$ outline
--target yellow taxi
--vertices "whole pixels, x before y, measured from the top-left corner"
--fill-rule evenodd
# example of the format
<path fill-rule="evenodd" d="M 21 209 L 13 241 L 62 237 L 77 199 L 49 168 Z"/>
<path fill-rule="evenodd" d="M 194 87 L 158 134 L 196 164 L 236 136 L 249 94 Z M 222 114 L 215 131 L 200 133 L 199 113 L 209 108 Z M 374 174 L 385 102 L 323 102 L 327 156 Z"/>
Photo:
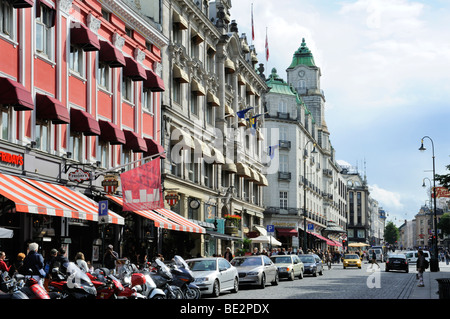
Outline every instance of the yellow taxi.
<path fill-rule="evenodd" d="M 349 253 L 351 254 L 345 254 L 343 258 L 343 268 L 345 269 L 348 267 L 358 267 L 360 270 L 361 268 L 361 263 L 362 265 L 361 259 L 357 254 L 353 254 Z"/>

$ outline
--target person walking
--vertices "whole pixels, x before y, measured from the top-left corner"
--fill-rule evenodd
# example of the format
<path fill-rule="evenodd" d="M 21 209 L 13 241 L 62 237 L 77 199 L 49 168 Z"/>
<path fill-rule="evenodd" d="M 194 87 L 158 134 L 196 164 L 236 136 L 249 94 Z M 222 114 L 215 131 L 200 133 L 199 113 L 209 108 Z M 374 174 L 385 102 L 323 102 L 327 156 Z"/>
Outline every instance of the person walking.
<path fill-rule="evenodd" d="M 230 262 L 233 258 L 233 253 L 232 255 L 231 249 L 232 248 L 228 247 L 227 246 L 226 251 L 224 254 L 224 258 L 228 261 Z"/>
<path fill-rule="evenodd" d="M 108 245 L 107 251 L 105 252 L 104 257 L 104 263 L 105 267 L 111 270 L 115 269 L 115 263 L 119 256 L 118 256 L 117 252 L 114 251 L 113 246 L 114 245 Z"/>
<path fill-rule="evenodd" d="M 22 274 L 27 275 L 31 275 L 38 283 L 40 285 L 44 288 L 44 283 L 43 281 L 46 275 L 44 268 L 44 259 L 42 255 L 38 251 L 39 247 L 37 243 L 30 243 L 28 247 L 28 253 L 24 260 L 22 270 Z"/>
<path fill-rule="evenodd" d="M 418 278 L 419 282 L 418 287 L 424 287 L 423 274 L 426 268 L 428 268 L 427 266 L 427 262 L 423 254 L 423 252 L 422 250 L 418 250 L 418 257 L 416 267 L 418 274 Z"/>
<path fill-rule="evenodd" d="M 375 250 L 373 250 L 371 262 L 371 267 L 372 269 L 374 264 L 376 264 L 380 270 L 380 267 L 376 260 L 376 254 Z"/>
<path fill-rule="evenodd" d="M 450 259 L 450 254 L 448 248 L 445 252 L 445 257 L 446 265 L 449 265 Z"/>

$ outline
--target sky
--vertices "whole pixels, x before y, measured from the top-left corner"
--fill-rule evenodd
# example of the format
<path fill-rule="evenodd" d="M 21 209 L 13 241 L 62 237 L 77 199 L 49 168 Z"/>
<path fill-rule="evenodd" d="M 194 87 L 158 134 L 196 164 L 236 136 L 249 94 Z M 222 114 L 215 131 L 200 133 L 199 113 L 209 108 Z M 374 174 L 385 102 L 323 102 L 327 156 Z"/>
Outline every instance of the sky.
<path fill-rule="evenodd" d="M 325 95 L 325 118 L 338 162 L 356 166 L 362 175 L 366 174 L 371 195 L 388 214 L 388 220 L 399 226 L 406 220 L 412 220 L 424 204 L 429 205 L 429 190 L 433 177 L 433 145 L 435 160 L 435 170 L 438 175 L 450 173 L 445 167 L 450 164 L 450 26 L 447 19 L 450 14 L 450 2 L 435 0 L 418 1 L 398 0 L 232 0 L 231 19 L 237 21 L 239 34 L 246 33 L 248 44 L 253 44 L 258 54 L 259 63 L 264 63 L 266 77 L 275 67 L 279 76 L 286 80 L 286 71 L 303 38 L 313 54 L 316 65 L 321 69 L 321 87 Z M 252 3 L 255 37 L 252 41 L 251 13 Z M 269 48 L 269 60 L 265 58 L 266 31 Z M 420 152 L 419 148 L 423 137 L 426 151 Z"/>

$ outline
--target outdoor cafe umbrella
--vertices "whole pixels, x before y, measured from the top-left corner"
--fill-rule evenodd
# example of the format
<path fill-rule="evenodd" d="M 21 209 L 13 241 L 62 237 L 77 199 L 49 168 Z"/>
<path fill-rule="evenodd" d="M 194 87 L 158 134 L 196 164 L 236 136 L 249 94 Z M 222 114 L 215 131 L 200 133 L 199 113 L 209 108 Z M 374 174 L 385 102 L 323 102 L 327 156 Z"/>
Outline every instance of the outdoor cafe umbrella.
<path fill-rule="evenodd" d="M 0 238 L 12 238 L 13 236 L 13 231 L 5 228 L 0 227 Z"/>
<path fill-rule="evenodd" d="M 260 236 L 255 238 L 251 238 L 252 243 L 265 243 L 270 244 L 273 246 L 280 246 L 282 245 L 281 242 L 280 242 L 272 236 L 268 235 L 269 236 Z"/>
<path fill-rule="evenodd" d="M 348 247 L 362 247 L 371 246 L 368 244 L 359 242 L 357 243 L 352 243 L 348 244 Z"/>

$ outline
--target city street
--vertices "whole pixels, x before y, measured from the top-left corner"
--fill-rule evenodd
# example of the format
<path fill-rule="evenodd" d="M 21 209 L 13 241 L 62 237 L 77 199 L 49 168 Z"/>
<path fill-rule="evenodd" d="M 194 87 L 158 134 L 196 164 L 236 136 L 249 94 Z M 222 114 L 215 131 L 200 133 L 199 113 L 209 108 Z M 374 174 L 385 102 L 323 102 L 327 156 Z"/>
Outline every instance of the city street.
<path fill-rule="evenodd" d="M 331 271 L 326 268 L 322 276 L 313 277 L 310 275 L 305 275 L 303 279 L 297 279 L 290 281 L 284 279 L 280 281 L 278 286 L 273 286 L 269 284 L 263 290 L 252 286 L 240 286 L 239 294 L 227 293 L 221 294 L 218 299 L 328 299 L 408 299 L 411 292 L 417 283 L 415 278 L 416 274 L 415 264 L 409 265 L 409 273 L 397 271 L 385 272 L 384 263 L 379 263 L 380 269 L 374 266 L 375 272 L 370 269 L 371 265 L 364 261 L 361 269 L 355 268 L 351 268 L 343 269 L 342 264 L 333 264 Z M 445 263 L 442 263 L 441 272 L 447 272 L 450 276 L 450 266 L 444 267 Z M 213 299 L 210 297 L 204 296 L 205 299 Z"/>

